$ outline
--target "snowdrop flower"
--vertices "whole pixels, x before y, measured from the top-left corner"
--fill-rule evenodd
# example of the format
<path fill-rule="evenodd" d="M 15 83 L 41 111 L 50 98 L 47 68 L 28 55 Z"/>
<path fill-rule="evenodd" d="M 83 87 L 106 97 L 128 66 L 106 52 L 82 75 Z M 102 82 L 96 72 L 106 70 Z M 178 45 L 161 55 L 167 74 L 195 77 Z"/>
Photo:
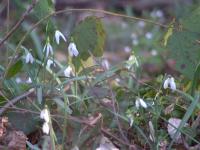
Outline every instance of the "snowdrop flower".
<path fill-rule="evenodd" d="M 79 53 L 76 47 L 75 43 L 71 42 L 68 47 L 68 51 L 70 56 L 73 57 L 73 56 L 77 57 Z"/>
<path fill-rule="evenodd" d="M 152 40 L 153 34 L 151 32 L 147 32 L 145 35 L 146 38 L 150 40 L 151 38 Z"/>
<path fill-rule="evenodd" d="M 45 44 L 43 51 L 44 52 L 46 52 L 46 57 L 48 57 L 50 52 L 52 56 L 53 54 L 53 49 L 50 43 L 48 42 L 49 43 Z"/>
<path fill-rule="evenodd" d="M 130 53 L 131 52 L 131 48 L 129 46 L 125 46 L 127 47 L 124 47 L 124 51 L 127 53 Z"/>
<path fill-rule="evenodd" d="M 49 124 L 48 122 L 44 122 L 44 123 L 42 127 L 43 133 L 48 134 L 49 134 L 50 129 Z"/>
<path fill-rule="evenodd" d="M 70 77 L 70 75 L 72 72 L 72 68 L 69 66 L 64 70 L 64 74 L 66 77 Z"/>
<path fill-rule="evenodd" d="M 169 77 L 164 81 L 163 88 L 165 89 L 169 88 L 173 91 L 177 90 L 176 89 L 176 84 L 173 77 Z"/>
<path fill-rule="evenodd" d="M 158 54 L 157 51 L 158 50 L 153 49 L 152 51 L 151 49 L 151 54 L 152 56 L 156 56 Z"/>
<path fill-rule="evenodd" d="M 66 39 L 64 35 L 58 30 L 55 31 L 55 35 L 56 43 L 59 44 L 60 42 L 60 38 L 62 38 L 66 43 Z"/>
<path fill-rule="evenodd" d="M 108 60 L 107 59 L 103 59 L 102 63 L 101 64 L 104 69 L 109 70 L 110 66 L 110 64 Z"/>
<path fill-rule="evenodd" d="M 133 45 L 136 46 L 140 43 L 139 42 L 137 39 L 133 39 L 132 42 Z"/>
<path fill-rule="evenodd" d="M 16 83 L 22 83 L 22 79 L 18 77 L 15 79 Z"/>
<path fill-rule="evenodd" d="M 144 21 L 140 21 L 139 20 L 138 25 L 140 28 L 144 28 L 146 24 Z"/>
<path fill-rule="evenodd" d="M 127 64 L 128 62 L 127 67 L 127 69 L 130 69 L 133 64 L 135 64 L 137 68 L 138 66 L 139 68 L 139 64 L 136 57 L 133 55 L 132 54 L 129 58 Z"/>
<path fill-rule="evenodd" d="M 26 83 L 31 84 L 32 83 L 32 79 L 29 77 L 27 81 L 26 82 Z"/>
<path fill-rule="evenodd" d="M 45 67 L 50 68 L 53 63 L 55 67 L 55 62 L 54 64 L 53 60 L 49 59 L 47 61 L 47 66 Z"/>
<path fill-rule="evenodd" d="M 146 103 L 143 99 L 139 98 L 137 98 L 135 102 L 135 106 L 138 110 L 140 106 L 144 108 L 147 108 L 147 104 Z"/>
<path fill-rule="evenodd" d="M 50 121 L 49 113 L 47 108 L 45 108 L 41 111 L 40 116 L 40 118 L 45 120 L 45 122 L 49 123 Z"/>
<path fill-rule="evenodd" d="M 34 59 L 31 53 L 29 52 L 28 52 L 25 59 L 26 61 L 26 63 L 31 63 L 31 65 L 34 61 Z"/>

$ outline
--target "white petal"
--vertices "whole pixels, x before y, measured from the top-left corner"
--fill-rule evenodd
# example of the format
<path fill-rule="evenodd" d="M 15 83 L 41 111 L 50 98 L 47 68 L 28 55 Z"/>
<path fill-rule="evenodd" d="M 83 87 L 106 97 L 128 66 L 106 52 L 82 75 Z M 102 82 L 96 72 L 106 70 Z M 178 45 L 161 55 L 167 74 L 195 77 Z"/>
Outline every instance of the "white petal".
<path fill-rule="evenodd" d="M 60 36 L 66 43 L 66 39 L 64 35 L 58 30 L 56 30 L 55 35 L 56 43 L 59 44 L 60 42 Z"/>
<path fill-rule="evenodd" d="M 171 77 L 169 83 L 170 87 L 172 90 L 172 91 L 176 90 L 176 85 L 173 77 Z"/>
<path fill-rule="evenodd" d="M 46 47 L 45 45 L 46 51 L 46 57 L 50 56 L 49 55 L 50 52 L 52 56 L 53 54 L 53 49 L 51 45 L 49 44 L 51 43 L 47 43 Z"/>
<path fill-rule="evenodd" d="M 78 56 L 79 53 L 76 47 L 75 43 L 70 43 L 68 47 L 68 51 L 70 56 L 72 57 L 75 56 L 75 57 Z"/>
<path fill-rule="evenodd" d="M 46 108 L 42 110 L 40 114 L 40 118 L 46 120 L 44 121 L 48 123 L 50 121 L 49 114 L 48 110 Z"/>
<path fill-rule="evenodd" d="M 44 122 L 43 127 L 42 126 L 43 133 L 48 134 L 49 134 L 50 129 L 49 126 L 48 122 Z"/>
<path fill-rule="evenodd" d="M 69 66 L 64 70 L 64 74 L 66 77 L 70 77 L 71 71 L 72 73 L 72 68 Z"/>
<path fill-rule="evenodd" d="M 140 105 L 144 108 L 147 108 L 147 105 L 143 99 L 139 98 Z"/>
<path fill-rule="evenodd" d="M 27 83 L 29 84 L 32 83 L 32 78 L 31 80 L 30 76 L 26 82 Z"/>
<path fill-rule="evenodd" d="M 167 89 L 169 85 L 169 78 L 168 78 L 164 81 L 163 88 L 166 89 Z"/>
<path fill-rule="evenodd" d="M 50 59 L 48 59 L 47 62 L 47 68 L 50 68 L 53 63 L 54 65 L 54 62 Z"/>
<path fill-rule="evenodd" d="M 135 102 L 135 106 L 138 110 L 140 106 L 140 104 L 139 99 L 137 98 Z"/>
<path fill-rule="evenodd" d="M 30 54 L 32 53 L 28 53 L 26 56 L 26 63 L 33 63 L 34 59 L 32 55 Z"/>
<path fill-rule="evenodd" d="M 26 56 L 26 61 L 24 62 L 29 63 L 29 52 Z"/>
<path fill-rule="evenodd" d="M 109 70 L 110 66 L 110 64 L 107 59 L 105 59 L 102 61 L 102 65 L 104 69 Z"/>

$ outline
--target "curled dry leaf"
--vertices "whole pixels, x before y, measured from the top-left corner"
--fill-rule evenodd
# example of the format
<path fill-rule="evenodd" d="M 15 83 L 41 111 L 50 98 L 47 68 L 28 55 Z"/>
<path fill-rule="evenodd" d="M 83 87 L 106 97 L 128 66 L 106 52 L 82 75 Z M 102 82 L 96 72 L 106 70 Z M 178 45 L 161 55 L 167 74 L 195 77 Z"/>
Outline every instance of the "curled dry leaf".
<path fill-rule="evenodd" d="M 164 111 L 165 115 L 170 114 L 174 109 L 174 104 L 170 104 L 172 105 L 167 106 L 165 110 Z"/>
<path fill-rule="evenodd" d="M 102 135 L 100 142 L 100 144 L 98 148 L 95 149 L 98 150 L 120 150 L 114 146 L 114 145 L 107 137 L 103 136 Z"/>

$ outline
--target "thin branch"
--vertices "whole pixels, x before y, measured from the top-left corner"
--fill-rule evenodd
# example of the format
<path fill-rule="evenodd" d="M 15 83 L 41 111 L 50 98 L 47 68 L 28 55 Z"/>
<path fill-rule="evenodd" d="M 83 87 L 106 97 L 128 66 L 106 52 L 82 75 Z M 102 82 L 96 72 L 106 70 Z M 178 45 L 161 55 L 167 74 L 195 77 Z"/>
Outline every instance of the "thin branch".
<path fill-rule="evenodd" d="M 10 100 L 9 100 L 7 104 L 3 106 L 4 107 L 0 109 L 0 117 L 6 110 L 7 109 L 11 106 L 18 102 L 20 100 L 28 96 L 34 92 L 35 91 L 33 87 L 32 89 L 31 89 L 27 92 L 25 92 L 25 93 Z"/>
<path fill-rule="evenodd" d="M 37 0 L 33 0 L 32 4 L 30 6 L 23 14 L 20 19 L 14 26 L 6 35 L 0 42 L 0 48 L 6 40 L 18 29 L 21 24 L 30 13 L 33 8 L 34 8 L 38 1 Z"/>

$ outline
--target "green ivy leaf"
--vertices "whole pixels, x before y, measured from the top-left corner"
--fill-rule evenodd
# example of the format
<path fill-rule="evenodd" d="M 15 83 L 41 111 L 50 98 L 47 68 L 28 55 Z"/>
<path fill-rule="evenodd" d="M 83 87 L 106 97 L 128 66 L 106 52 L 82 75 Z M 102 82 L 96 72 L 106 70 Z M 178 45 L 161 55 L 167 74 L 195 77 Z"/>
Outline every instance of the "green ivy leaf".
<path fill-rule="evenodd" d="M 20 72 L 23 66 L 23 63 L 21 59 L 20 59 L 12 65 L 8 70 L 5 76 L 6 78 L 7 79 L 8 79 L 14 76 L 19 72 Z"/>
<path fill-rule="evenodd" d="M 72 34 L 73 39 L 76 44 L 77 48 L 79 51 L 79 59 L 83 60 L 87 60 L 90 56 L 90 51 L 94 56 L 99 57 L 103 55 L 103 51 L 105 42 L 105 32 L 103 26 L 103 25 L 100 19 L 93 16 L 90 17 L 88 17 L 85 19 L 77 26 Z"/>
<path fill-rule="evenodd" d="M 200 39 L 200 19 L 199 21 L 200 15 L 200 7 L 193 11 L 190 17 L 187 17 L 187 16 L 183 18 L 181 26 L 182 26 L 184 30 L 182 31 L 174 31 L 173 35 L 170 36 L 168 41 L 167 46 L 170 50 L 171 57 L 176 61 L 176 69 L 181 73 L 190 79 L 192 79 L 194 76 L 195 71 L 198 64 L 200 60 L 200 47 L 197 41 Z"/>
<path fill-rule="evenodd" d="M 193 11 L 187 15 L 187 16 L 183 18 L 182 23 L 184 28 L 189 30 L 190 31 L 200 33 L 200 18 L 199 20 L 200 16 L 200 7 L 199 7 Z"/>
<path fill-rule="evenodd" d="M 53 4 L 48 1 L 50 0 L 40 0 L 37 4 L 34 9 L 35 16 L 39 19 L 40 19 L 44 17 L 54 11 Z"/>

